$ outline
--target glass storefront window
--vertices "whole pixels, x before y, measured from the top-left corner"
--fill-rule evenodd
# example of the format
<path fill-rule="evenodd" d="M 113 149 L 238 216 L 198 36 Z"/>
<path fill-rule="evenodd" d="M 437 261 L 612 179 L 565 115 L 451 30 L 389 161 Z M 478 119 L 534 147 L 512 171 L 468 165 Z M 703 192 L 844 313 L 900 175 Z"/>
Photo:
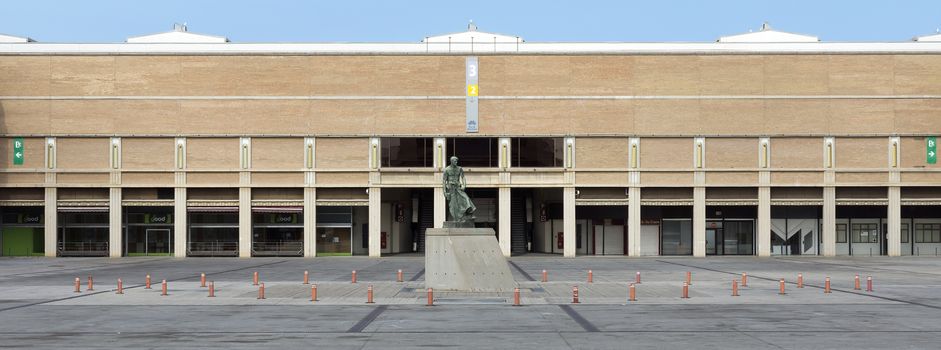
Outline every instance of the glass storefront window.
<path fill-rule="evenodd" d="M 941 243 L 941 224 L 915 224 L 915 243 Z"/>
<path fill-rule="evenodd" d="M 126 207 L 125 212 L 125 238 L 124 247 L 126 256 L 145 256 L 149 255 L 168 256 L 173 253 L 173 207 Z"/>
<path fill-rule="evenodd" d="M 109 251 L 109 214 L 106 210 L 99 212 L 59 212 L 58 251 L 59 256 L 107 256 Z"/>
<path fill-rule="evenodd" d="M 692 245 L 692 220 L 688 219 L 672 220 L 663 219 L 662 222 L 662 232 L 661 247 L 662 255 L 692 255 L 693 250 Z"/>
<path fill-rule="evenodd" d="M 252 254 L 256 256 L 303 256 L 303 214 L 291 212 L 277 213 L 253 213 Z"/>
<path fill-rule="evenodd" d="M 847 243 L 847 229 L 846 224 L 837 224 L 835 229 L 836 233 L 836 242 L 839 243 Z M 821 241 L 822 239 L 822 234 L 821 236 Z"/>
<path fill-rule="evenodd" d="M 43 256 L 45 251 L 44 242 L 44 220 L 42 207 L 4 207 L 0 209 L 0 256 Z"/>
<path fill-rule="evenodd" d="M 878 243 L 878 237 L 877 224 L 869 223 L 863 224 L 852 224 L 852 230 L 851 235 L 852 239 L 852 243 Z"/>
<path fill-rule="evenodd" d="M 239 251 L 238 212 L 190 212 L 188 215 L 189 219 L 188 246 L 188 255 L 193 256 L 237 256 Z"/>

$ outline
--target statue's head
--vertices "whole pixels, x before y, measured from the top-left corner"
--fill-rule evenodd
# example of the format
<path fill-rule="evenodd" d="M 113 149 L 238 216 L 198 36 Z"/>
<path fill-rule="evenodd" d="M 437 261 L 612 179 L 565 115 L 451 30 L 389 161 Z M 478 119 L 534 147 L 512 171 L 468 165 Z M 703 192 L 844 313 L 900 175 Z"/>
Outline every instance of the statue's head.
<path fill-rule="evenodd" d="M 457 166 L 458 164 L 458 157 L 454 156 L 450 157 L 450 164 L 454 166 Z"/>

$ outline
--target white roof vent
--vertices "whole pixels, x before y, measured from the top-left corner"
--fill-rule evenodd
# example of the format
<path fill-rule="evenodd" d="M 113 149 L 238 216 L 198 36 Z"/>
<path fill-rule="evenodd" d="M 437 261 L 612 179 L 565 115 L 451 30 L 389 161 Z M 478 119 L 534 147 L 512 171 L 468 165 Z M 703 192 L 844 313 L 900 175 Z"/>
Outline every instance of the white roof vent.
<path fill-rule="evenodd" d="M 34 40 L 30 38 L 26 37 L 20 37 L 2 34 L 0 34 L 0 43 L 23 43 L 34 42 Z"/>
<path fill-rule="evenodd" d="M 523 42 L 523 39 L 517 36 L 512 36 L 500 34 L 477 31 L 477 25 L 472 21 L 469 22 L 468 31 L 427 37 L 421 42 L 426 43 L 488 43 L 518 43 Z"/>
<path fill-rule="evenodd" d="M 920 42 L 941 42 L 941 29 L 936 29 L 936 33 L 927 35 L 920 36 L 913 38 L 913 41 Z"/>
<path fill-rule="evenodd" d="M 716 42 L 725 43 L 787 43 L 810 42 L 820 42 L 818 37 L 775 30 L 765 21 L 759 31 L 736 35 L 720 37 Z"/>
<path fill-rule="evenodd" d="M 175 23 L 172 31 L 148 35 L 132 37 L 127 38 L 126 43 L 224 43 L 229 42 L 228 38 L 220 36 L 216 36 L 201 34 L 191 33 L 187 31 L 187 27 L 185 23 L 181 24 Z"/>

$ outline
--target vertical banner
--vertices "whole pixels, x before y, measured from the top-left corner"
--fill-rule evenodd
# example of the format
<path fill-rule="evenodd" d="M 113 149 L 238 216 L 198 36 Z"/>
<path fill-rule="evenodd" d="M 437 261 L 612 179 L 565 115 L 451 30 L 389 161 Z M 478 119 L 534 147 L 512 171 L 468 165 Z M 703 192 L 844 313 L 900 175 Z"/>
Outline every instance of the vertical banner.
<path fill-rule="evenodd" d="M 467 57 L 465 66 L 466 76 L 466 132 L 471 133 L 478 133 L 478 97 L 479 93 L 478 80 L 479 67 L 477 57 Z"/>
<path fill-rule="evenodd" d="M 17 137 L 13 139 L 13 165 L 23 165 L 24 161 L 25 152 L 24 151 L 24 139 L 21 137 Z"/>
<path fill-rule="evenodd" d="M 926 162 L 929 164 L 937 164 L 937 141 L 935 136 L 930 136 L 926 138 Z"/>

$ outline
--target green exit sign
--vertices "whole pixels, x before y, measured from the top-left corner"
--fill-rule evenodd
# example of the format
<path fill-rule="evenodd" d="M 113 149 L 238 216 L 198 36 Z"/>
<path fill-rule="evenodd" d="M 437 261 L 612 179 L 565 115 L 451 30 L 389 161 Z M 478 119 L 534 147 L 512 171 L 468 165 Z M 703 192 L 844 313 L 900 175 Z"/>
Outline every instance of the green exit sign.
<path fill-rule="evenodd" d="M 21 137 L 17 137 L 13 139 L 13 165 L 23 165 L 25 153 L 24 150 L 24 139 Z"/>
<path fill-rule="evenodd" d="M 926 160 L 928 164 L 937 164 L 937 141 L 935 136 L 929 136 L 926 140 L 926 155 L 927 159 Z"/>

